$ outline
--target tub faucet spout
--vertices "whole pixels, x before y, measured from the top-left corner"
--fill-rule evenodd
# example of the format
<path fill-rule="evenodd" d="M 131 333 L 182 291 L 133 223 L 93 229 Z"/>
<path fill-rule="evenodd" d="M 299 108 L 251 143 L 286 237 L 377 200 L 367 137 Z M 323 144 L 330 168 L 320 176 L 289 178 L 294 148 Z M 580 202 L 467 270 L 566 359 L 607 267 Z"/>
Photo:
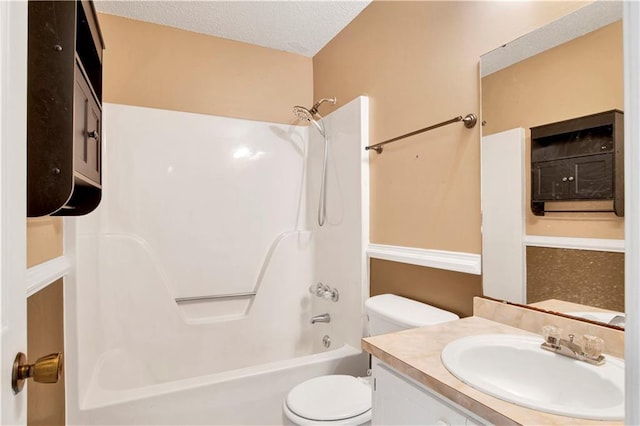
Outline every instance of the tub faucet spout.
<path fill-rule="evenodd" d="M 330 316 L 328 313 L 324 313 L 324 314 L 317 315 L 312 317 L 310 321 L 311 324 L 314 324 L 320 322 L 325 323 L 329 323 L 330 321 Z"/>

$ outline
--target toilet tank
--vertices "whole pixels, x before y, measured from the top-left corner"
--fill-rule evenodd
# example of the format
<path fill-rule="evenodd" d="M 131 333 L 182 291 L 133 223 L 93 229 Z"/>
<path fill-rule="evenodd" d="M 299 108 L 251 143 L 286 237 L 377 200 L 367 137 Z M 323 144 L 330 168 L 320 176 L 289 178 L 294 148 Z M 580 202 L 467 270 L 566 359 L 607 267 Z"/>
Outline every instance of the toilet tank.
<path fill-rule="evenodd" d="M 370 336 L 393 332 L 407 329 L 436 324 L 448 321 L 459 319 L 458 315 L 429 305 L 399 296 L 391 294 L 385 294 L 368 298 L 365 303 L 365 309 L 367 313 Z"/>

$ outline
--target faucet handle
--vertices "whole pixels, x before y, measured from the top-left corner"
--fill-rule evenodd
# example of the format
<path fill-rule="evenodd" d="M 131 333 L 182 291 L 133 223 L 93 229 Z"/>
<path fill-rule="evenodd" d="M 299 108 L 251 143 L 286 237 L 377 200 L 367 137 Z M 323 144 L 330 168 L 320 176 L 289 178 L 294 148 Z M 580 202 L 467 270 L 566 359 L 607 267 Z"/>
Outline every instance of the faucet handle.
<path fill-rule="evenodd" d="M 324 291 L 323 297 L 325 300 L 329 300 L 335 302 L 339 301 L 339 294 L 337 289 L 328 287 L 325 292 Z"/>
<path fill-rule="evenodd" d="M 594 359 L 599 358 L 604 348 L 604 340 L 601 338 L 596 336 L 584 334 L 583 337 L 583 353 L 588 356 Z"/>
<path fill-rule="evenodd" d="M 561 334 L 562 330 L 558 327 L 553 325 L 547 325 L 543 327 L 542 331 L 545 342 L 553 346 L 558 346 L 560 343 Z"/>
<path fill-rule="evenodd" d="M 319 297 L 323 296 L 324 291 L 324 287 L 323 283 L 319 282 L 315 284 L 314 284 L 309 287 L 309 291 L 310 293 Z"/>

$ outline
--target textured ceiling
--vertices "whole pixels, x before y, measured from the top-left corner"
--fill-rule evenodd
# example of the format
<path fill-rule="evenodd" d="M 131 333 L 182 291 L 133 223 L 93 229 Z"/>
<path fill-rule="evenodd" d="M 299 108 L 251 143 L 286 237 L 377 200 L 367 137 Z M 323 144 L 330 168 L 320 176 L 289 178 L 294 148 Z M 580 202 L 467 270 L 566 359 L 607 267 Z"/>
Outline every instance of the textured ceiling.
<path fill-rule="evenodd" d="M 371 0 L 325 1 L 304 0 L 292 1 L 207 1 L 97 0 L 95 5 L 98 12 L 127 17 L 133 19 L 155 23 L 285 51 L 311 57 L 323 47 L 367 6 Z"/>

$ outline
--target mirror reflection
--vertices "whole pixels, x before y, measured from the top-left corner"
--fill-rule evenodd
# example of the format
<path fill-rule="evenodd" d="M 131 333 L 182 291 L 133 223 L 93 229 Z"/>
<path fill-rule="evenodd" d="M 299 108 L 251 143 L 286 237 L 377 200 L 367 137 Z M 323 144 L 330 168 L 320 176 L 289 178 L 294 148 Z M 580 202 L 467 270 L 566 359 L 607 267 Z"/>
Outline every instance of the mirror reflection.
<path fill-rule="evenodd" d="M 531 207 L 532 181 L 531 128 L 613 110 L 624 111 L 621 4 L 616 2 L 595 2 L 575 13 L 484 55 L 481 60 L 482 120 L 483 288 L 487 296 L 621 326 L 624 322 L 624 219 L 612 212 L 613 199 L 545 202 L 545 210 L 563 210 L 534 216 Z M 623 164 L 610 162 L 609 169 L 602 168 L 603 175 L 622 170 Z M 569 181 L 581 171 L 584 180 L 585 172 L 572 163 Z M 594 153 L 578 153 L 593 163 Z M 583 131 L 579 137 L 592 138 Z"/>

